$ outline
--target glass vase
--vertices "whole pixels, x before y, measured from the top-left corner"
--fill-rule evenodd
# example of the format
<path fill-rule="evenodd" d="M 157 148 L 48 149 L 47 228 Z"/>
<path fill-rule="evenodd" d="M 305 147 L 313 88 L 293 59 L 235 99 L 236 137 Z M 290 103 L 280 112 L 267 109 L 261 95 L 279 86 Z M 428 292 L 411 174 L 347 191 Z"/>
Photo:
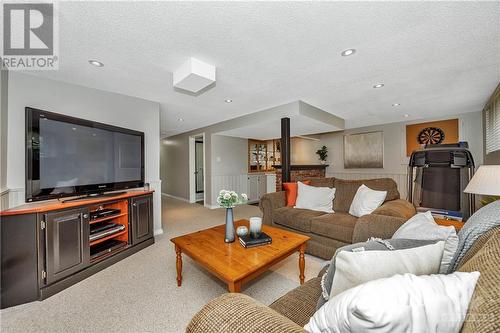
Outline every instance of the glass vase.
<path fill-rule="evenodd" d="M 226 211 L 226 215 L 225 236 L 225 242 L 227 243 L 231 243 L 235 241 L 235 234 L 234 223 L 233 212 L 233 208 L 227 208 Z"/>

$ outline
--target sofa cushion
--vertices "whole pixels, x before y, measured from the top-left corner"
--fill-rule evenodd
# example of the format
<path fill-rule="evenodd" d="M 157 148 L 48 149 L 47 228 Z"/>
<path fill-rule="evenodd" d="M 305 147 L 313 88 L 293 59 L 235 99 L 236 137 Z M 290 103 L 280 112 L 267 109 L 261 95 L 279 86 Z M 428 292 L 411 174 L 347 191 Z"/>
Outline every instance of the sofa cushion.
<path fill-rule="evenodd" d="M 273 222 L 277 224 L 281 225 L 297 230 L 305 232 L 311 232 L 311 219 L 325 214 L 324 212 L 308 210 L 309 209 L 301 209 L 290 207 L 283 207 L 275 210 L 273 214 Z"/>
<path fill-rule="evenodd" d="M 334 202 L 334 211 L 339 212 L 348 212 L 355 195 L 359 187 L 363 184 L 371 189 L 379 191 L 387 191 L 387 195 L 384 201 L 391 201 L 401 198 L 397 188 L 397 185 L 394 180 L 390 178 L 386 178 L 362 180 L 345 180 L 336 178 L 335 180 L 336 196 Z"/>
<path fill-rule="evenodd" d="M 500 267 L 499 263 L 500 253 L 500 227 L 496 227 L 479 238 L 474 244 L 467 254 L 469 259 L 457 270 L 464 272 L 480 271 L 481 275 L 471 301 L 461 333 L 476 333 L 499 332 L 500 326 L 499 316 L 500 302 L 500 290 L 499 285 Z M 469 255 L 470 250 L 473 254 Z"/>
<path fill-rule="evenodd" d="M 342 242 L 351 243 L 354 227 L 356 223 L 357 218 L 346 213 L 336 212 L 335 213 L 327 214 L 322 216 L 316 217 L 311 220 L 310 230 L 313 233 L 331 238 L 342 241 Z"/>
<path fill-rule="evenodd" d="M 335 178 L 333 177 L 329 177 L 331 178 L 306 178 L 306 180 L 310 181 L 310 185 L 312 186 L 319 187 L 326 187 L 333 188 L 334 186 L 334 182 Z"/>
<path fill-rule="evenodd" d="M 408 219 L 415 215 L 416 211 L 414 206 L 409 202 L 405 200 L 401 199 L 396 199 L 398 200 L 394 200 L 386 202 L 381 206 L 375 210 L 372 214 L 376 214 L 381 215 L 397 217 Z"/>
<path fill-rule="evenodd" d="M 316 311 L 316 302 L 321 293 L 321 289 L 320 285 L 321 279 L 319 276 L 308 281 L 299 287 L 292 290 L 272 303 L 269 307 L 301 326 L 303 326 L 309 322 L 309 320 Z"/>

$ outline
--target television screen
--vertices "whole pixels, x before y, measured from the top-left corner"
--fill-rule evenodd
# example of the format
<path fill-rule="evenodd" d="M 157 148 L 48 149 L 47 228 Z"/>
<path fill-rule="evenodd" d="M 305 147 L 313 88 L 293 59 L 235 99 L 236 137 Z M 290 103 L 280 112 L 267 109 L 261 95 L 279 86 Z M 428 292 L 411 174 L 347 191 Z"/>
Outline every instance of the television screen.
<path fill-rule="evenodd" d="M 26 200 L 32 201 L 72 195 L 86 194 L 142 186 L 144 181 L 144 167 L 143 150 L 144 134 L 139 132 L 44 111 L 27 108 L 27 154 Z"/>

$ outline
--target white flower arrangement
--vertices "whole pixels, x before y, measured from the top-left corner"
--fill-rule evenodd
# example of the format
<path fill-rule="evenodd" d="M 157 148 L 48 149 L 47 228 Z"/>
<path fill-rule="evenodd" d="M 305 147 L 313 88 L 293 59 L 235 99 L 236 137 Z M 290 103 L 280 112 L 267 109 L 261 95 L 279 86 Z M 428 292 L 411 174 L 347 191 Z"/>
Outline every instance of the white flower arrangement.
<path fill-rule="evenodd" d="M 225 190 L 221 190 L 217 198 L 217 202 L 221 207 L 226 208 L 232 208 L 239 204 L 247 203 L 248 199 L 247 195 L 243 192 L 240 197 L 236 192 L 232 191 Z"/>

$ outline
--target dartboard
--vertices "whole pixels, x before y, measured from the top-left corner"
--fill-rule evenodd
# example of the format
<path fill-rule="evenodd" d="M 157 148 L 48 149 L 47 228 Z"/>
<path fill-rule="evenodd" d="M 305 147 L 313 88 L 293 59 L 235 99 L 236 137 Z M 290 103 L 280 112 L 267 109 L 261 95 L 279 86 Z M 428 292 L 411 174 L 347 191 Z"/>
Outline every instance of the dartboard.
<path fill-rule="evenodd" d="M 429 128 L 424 128 L 418 135 L 417 139 L 420 144 L 438 144 L 444 141 L 445 135 L 443 130 L 439 128 L 433 127 L 427 127 Z"/>

